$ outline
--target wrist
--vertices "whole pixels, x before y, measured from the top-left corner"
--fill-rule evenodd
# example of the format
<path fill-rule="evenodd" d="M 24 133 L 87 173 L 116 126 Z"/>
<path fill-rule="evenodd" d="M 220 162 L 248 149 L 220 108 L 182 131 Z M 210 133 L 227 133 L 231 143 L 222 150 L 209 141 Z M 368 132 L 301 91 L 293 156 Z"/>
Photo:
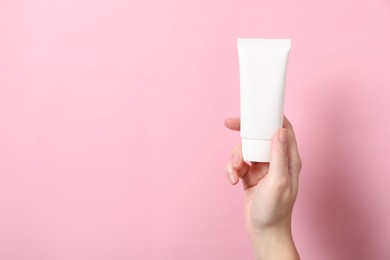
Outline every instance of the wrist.
<path fill-rule="evenodd" d="M 291 228 L 291 223 L 284 223 L 279 225 L 266 227 L 257 230 L 251 234 L 251 238 L 254 249 L 256 254 L 256 258 L 260 260 L 287 259 L 285 260 L 300 259 L 298 254 L 293 240 Z"/>

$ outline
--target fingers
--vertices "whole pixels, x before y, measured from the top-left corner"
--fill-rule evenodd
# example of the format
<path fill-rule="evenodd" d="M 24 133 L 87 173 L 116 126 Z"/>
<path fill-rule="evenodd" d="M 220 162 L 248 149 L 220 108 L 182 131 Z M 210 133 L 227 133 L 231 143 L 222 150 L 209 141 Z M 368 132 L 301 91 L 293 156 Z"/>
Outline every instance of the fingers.
<path fill-rule="evenodd" d="M 248 163 L 247 163 L 243 160 L 242 149 L 241 143 L 240 145 L 236 145 L 234 149 L 233 149 L 231 161 L 232 168 L 237 172 L 238 176 L 239 177 L 245 181 L 246 176 L 250 167 Z"/>
<path fill-rule="evenodd" d="M 298 190 L 299 182 L 299 173 L 301 169 L 301 163 L 298 152 L 295 138 L 291 129 L 281 128 L 276 133 L 273 140 L 271 151 L 270 171 L 269 172 L 270 177 L 273 178 L 273 183 L 279 187 L 284 189 L 290 185 L 292 189 L 293 194 L 297 194 Z"/>
<path fill-rule="evenodd" d="M 292 125 L 286 117 L 284 117 L 283 127 L 287 129 L 288 129 L 290 138 L 289 142 L 288 151 L 289 165 L 289 169 L 292 175 L 295 176 L 299 174 L 301 170 L 302 166 L 302 165 L 298 150 L 298 147 L 294 131 Z"/>
<path fill-rule="evenodd" d="M 242 181 L 243 181 L 244 189 L 247 189 L 253 186 L 257 185 L 260 180 L 267 175 L 269 168 L 269 163 L 265 162 L 252 162 L 252 163 L 249 170 L 245 176 Z"/>
<path fill-rule="evenodd" d="M 238 182 L 241 177 L 245 189 L 257 184 L 260 179 L 265 176 L 268 171 L 269 166 L 269 172 L 276 177 L 290 177 L 289 174 L 293 177 L 293 182 L 298 186 L 298 178 L 302 165 L 298 150 L 296 139 L 292 125 L 286 117 L 284 117 L 283 126 L 284 128 L 279 129 L 275 134 L 272 142 L 271 153 L 271 160 L 270 164 L 259 165 L 261 171 L 259 170 L 255 171 L 256 163 L 252 163 L 251 170 L 249 165 L 244 161 L 242 156 L 241 145 L 236 146 L 233 151 L 231 160 L 225 165 L 225 171 L 231 183 L 234 184 L 238 183 Z M 240 117 L 235 118 L 229 118 L 225 119 L 225 125 L 228 129 L 239 131 L 240 129 Z M 285 178 L 279 178 L 279 180 L 283 180 Z M 259 171 L 262 174 L 258 174 Z"/>
<path fill-rule="evenodd" d="M 234 185 L 238 183 L 239 179 L 239 178 L 243 178 L 246 176 L 249 169 L 249 165 L 247 163 L 243 162 L 240 167 L 238 167 L 234 166 L 234 162 L 230 161 L 225 165 L 225 171 L 230 182 L 230 183 Z"/>
<path fill-rule="evenodd" d="M 225 167 L 225 171 L 231 183 L 234 184 L 238 183 L 239 178 L 243 178 L 245 176 L 249 169 L 249 165 L 244 161 L 242 156 L 241 145 L 236 145 L 233 150 L 231 160 L 227 163 Z"/>
<path fill-rule="evenodd" d="M 238 175 L 237 171 L 235 171 L 230 163 L 230 162 L 225 165 L 225 172 L 231 184 L 236 185 L 234 184 L 238 183 Z"/>
<path fill-rule="evenodd" d="M 293 128 L 291 123 L 285 115 L 283 117 L 283 127 L 291 130 L 292 132 Z"/>
<path fill-rule="evenodd" d="M 268 163 L 259 163 L 250 165 L 243 160 L 242 153 L 242 149 L 241 145 L 237 145 L 233 150 L 231 160 L 227 163 L 225 168 L 227 175 L 229 179 L 232 184 L 237 184 L 240 178 L 242 181 L 244 189 L 250 188 L 258 183 L 261 178 L 263 178 L 268 171 Z"/>
<path fill-rule="evenodd" d="M 237 131 L 241 130 L 240 129 L 240 118 L 238 117 L 236 118 L 229 118 L 225 119 L 225 126 L 229 129 Z"/>
<path fill-rule="evenodd" d="M 279 179 L 285 178 L 289 171 L 289 159 L 288 155 L 289 155 L 288 151 L 289 137 L 289 133 L 286 128 L 282 128 L 275 132 L 272 142 L 271 150 L 270 169 L 270 174 L 275 177 Z"/>

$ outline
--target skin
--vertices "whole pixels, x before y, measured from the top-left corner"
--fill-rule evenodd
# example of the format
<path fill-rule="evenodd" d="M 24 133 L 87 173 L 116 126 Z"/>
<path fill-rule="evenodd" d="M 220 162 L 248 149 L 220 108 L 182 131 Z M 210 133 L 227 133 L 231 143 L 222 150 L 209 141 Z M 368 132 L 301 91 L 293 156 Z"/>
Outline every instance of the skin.
<path fill-rule="evenodd" d="M 274 135 L 271 147 L 271 156 L 270 163 L 244 162 L 242 155 L 241 144 L 235 146 L 233 150 L 231 160 L 225 165 L 225 171 L 230 182 L 234 185 L 241 181 L 244 189 L 246 227 L 254 248 L 257 260 L 293 260 L 300 259 L 293 240 L 291 228 L 291 222 L 293 207 L 297 196 L 299 183 L 299 176 L 302 166 L 301 160 L 298 151 L 295 135 L 291 124 L 286 117 L 284 117 L 283 128 L 277 130 Z M 229 118 L 225 120 L 225 125 L 228 129 L 240 131 L 240 118 Z"/>

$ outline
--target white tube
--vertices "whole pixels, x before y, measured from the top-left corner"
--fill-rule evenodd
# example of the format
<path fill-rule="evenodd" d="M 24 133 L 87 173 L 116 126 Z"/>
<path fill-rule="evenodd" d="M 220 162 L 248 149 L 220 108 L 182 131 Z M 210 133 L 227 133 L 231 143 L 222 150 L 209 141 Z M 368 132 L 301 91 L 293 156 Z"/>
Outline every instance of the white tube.
<path fill-rule="evenodd" d="M 239 58 L 240 84 L 240 103 L 242 150 L 244 160 L 258 162 L 270 162 L 270 155 L 271 141 L 276 130 L 282 127 L 283 119 L 285 88 L 285 82 L 289 52 L 291 47 L 291 39 L 250 39 L 238 38 L 237 43 Z"/>

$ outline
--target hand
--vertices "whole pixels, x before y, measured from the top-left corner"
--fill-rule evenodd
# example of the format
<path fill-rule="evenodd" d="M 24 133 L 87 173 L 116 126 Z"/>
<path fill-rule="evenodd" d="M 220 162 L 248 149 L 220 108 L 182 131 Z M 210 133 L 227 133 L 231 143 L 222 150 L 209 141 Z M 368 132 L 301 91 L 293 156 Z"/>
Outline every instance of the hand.
<path fill-rule="evenodd" d="M 248 163 L 244 161 L 242 156 L 241 145 L 237 145 L 233 150 L 231 160 L 225 165 L 225 170 L 229 179 L 232 184 L 237 184 L 241 178 L 243 184 L 245 196 L 245 215 L 247 231 L 255 247 L 257 256 L 263 259 L 299 259 L 292 239 L 291 228 L 291 220 L 293 207 L 298 193 L 299 175 L 302 166 L 293 129 L 291 124 L 285 116 L 283 124 L 283 128 L 277 130 L 272 141 L 270 163 L 260 163 L 256 162 Z M 225 120 L 226 127 L 232 130 L 240 130 L 240 118 L 230 118 Z M 292 252 L 288 255 L 279 255 L 284 252 L 284 253 Z M 282 246 L 285 250 L 276 250 Z"/>

